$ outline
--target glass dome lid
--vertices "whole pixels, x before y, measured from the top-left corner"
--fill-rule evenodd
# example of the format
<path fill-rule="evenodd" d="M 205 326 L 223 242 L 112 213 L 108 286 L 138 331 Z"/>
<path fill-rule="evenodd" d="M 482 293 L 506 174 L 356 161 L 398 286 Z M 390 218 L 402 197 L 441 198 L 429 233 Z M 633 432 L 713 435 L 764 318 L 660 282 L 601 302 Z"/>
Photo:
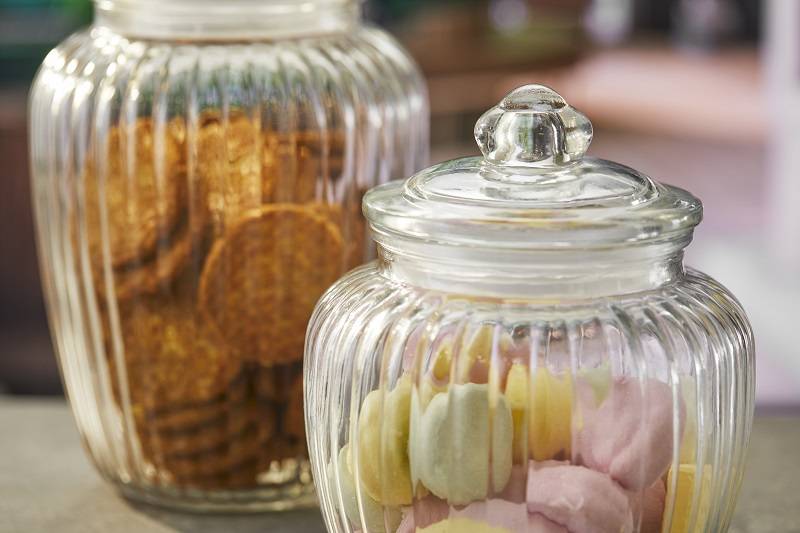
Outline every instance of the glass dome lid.
<path fill-rule="evenodd" d="M 430 167 L 402 182 L 392 182 L 373 189 L 365 196 L 364 209 L 377 241 L 386 248 L 397 242 L 439 244 L 481 250 L 525 251 L 607 249 L 627 245 L 670 244 L 670 248 L 686 246 L 691 239 L 692 230 L 702 219 L 702 202 L 684 190 L 659 183 L 627 166 L 584 155 L 592 141 L 593 130 L 589 119 L 571 106 L 556 92 L 542 85 L 526 85 L 513 91 L 477 121 L 474 134 L 483 156 L 458 159 Z"/>

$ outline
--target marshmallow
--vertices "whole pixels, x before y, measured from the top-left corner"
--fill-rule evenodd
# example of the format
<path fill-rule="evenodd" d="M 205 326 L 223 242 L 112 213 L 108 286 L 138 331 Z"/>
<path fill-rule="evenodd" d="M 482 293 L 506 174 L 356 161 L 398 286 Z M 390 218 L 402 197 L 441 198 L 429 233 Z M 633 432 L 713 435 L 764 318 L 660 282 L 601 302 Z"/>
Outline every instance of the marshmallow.
<path fill-rule="evenodd" d="M 674 505 L 671 517 L 664 516 L 662 527 L 664 532 L 675 533 L 682 533 L 698 531 L 704 531 L 708 521 L 711 503 L 712 479 L 712 466 L 704 465 L 702 478 L 699 482 L 700 493 L 695 501 L 695 486 L 698 482 L 697 477 L 697 468 L 695 464 L 680 464 L 677 470 L 677 480 L 675 480 L 675 469 L 670 469 L 667 481 L 667 487 L 671 492 L 673 483 L 675 483 Z M 694 512 L 694 522 L 690 521 Z M 673 497 L 670 493 L 667 498 Z"/>
<path fill-rule="evenodd" d="M 397 383 L 394 389 L 384 396 L 382 390 L 374 390 L 364 399 L 358 421 L 358 444 L 359 474 L 363 487 L 373 499 L 385 505 L 395 506 L 411 504 L 412 498 L 412 489 L 407 451 L 408 447 L 412 387 L 410 378 L 406 373 Z"/>
<path fill-rule="evenodd" d="M 569 533 L 567 529 L 538 513 L 529 514 L 525 504 L 518 504 L 499 499 L 491 499 L 486 501 L 473 503 L 461 510 L 452 512 L 452 516 L 456 518 L 466 518 L 479 523 L 484 523 L 492 526 L 506 529 L 513 532 L 548 533 Z"/>
<path fill-rule="evenodd" d="M 632 505 L 634 509 L 634 514 L 640 513 L 641 524 L 640 527 L 640 533 L 660 533 L 661 529 L 666 495 L 666 489 L 663 479 L 658 479 L 655 483 L 646 489 L 641 494 L 637 493 L 632 497 Z"/>
<path fill-rule="evenodd" d="M 624 377 L 615 379 L 606 399 L 597 408 L 587 394 L 581 394 L 583 425 L 577 437 L 578 455 L 582 463 L 591 469 L 606 473 L 628 490 L 641 490 L 651 485 L 665 473 L 671 462 L 673 450 L 673 390 L 665 383 L 649 379 L 642 384 L 639 380 Z M 683 420 L 685 408 L 681 399 L 679 417 Z"/>
<path fill-rule="evenodd" d="M 522 533 L 569 533 L 566 528 L 555 523 L 540 514 L 529 514 L 525 503 L 514 503 L 499 499 L 493 499 L 473 503 L 460 510 L 452 509 L 442 500 L 436 498 L 428 497 L 415 504 L 413 510 L 407 513 L 396 533 L 491 533 L 501 532 Z"/>
<path fill-rule="evenodd" d="M 433 380 L 436 384 L 447 384 L 451 378 L 451 369 L 456 373 L 454 381 L 482 384 L 489 382 L 491 374 L 496 379 L 504 379 L 507 372 L 509 364 L 507 355 L 511 352 L 513 342 L 509 334 L 504 331 L 500 333 L 495 341 L 496 331 L 493 325 L 484 324 L 479 326 L 468 336 L 461 339 L 459 356 L 453 369 L 454 340 L 452 335 L 439 342 L 432 360 L 430 373 Z"/>
<path fill-rule="evenodd" d="M 477 522 L 467 518 L 452 518 L 437 523 L 425 528 L 418 528 L 415 533 L 516 533 L 516 531 L 498 527 L 491 526 L 482 522 Z"/>
<path fill-rule="evenodd" d="M 696 455 L 698 438 L 697 425 L 697 393 L 696 389 L 697 385 L 695 378 L 687 377 L 682 377 L 680 384 L 682 397 L 685 406 L 687 406 L 685 419 L 683 426 L 683 433 L 679 453 L 679 463 L 684 464 L 693 464 L 696 460 Z"/>
<path fill-rule="evenodd" d="M 511 405 L 515 406 L 515 421 L 519 427 L 514 426 L 517 431 L 524 431 L 525 405 L 528 409 L 528 422 L 527 429 L 529 454 L 536 462 L 552 459 L 560 454 L 569 455 L 571 444 L 571 423 L 573 390 L 571 376 L 557 377 L 544 367 L 538 368 L 530 378 L 525 366 L 520 364 L 514 364 L 509 372 L 506 388 L 506 394 Z"/>
<path fill-rule="evenodd" d="M 579 466 L 563 465 L 539 467 L 532 465 L 529 471 L 527 495 L 527 506 L 529 513 L 537 513 L 575 533 L 624 533 L 631 532 L 633 528 L 631 507 L 628 496 L 608 475 Z"/>
<path fill-rule="evenodd" d="M 412 401 L 411 432 L 409 447 L 412 481 L 419 481 L 435 495 L 454 505 L 464 505 L 476 500 L 486 499 L 490 491 L 501 492 L 506 486 L 511 475 L 513 426 L 511 411 L 503 395 L 498 395 L 494 408 L 490 408 L 489 385 L 468 383 L 452 385 L 448 392 L 435 395 L 423 410 L 418 401 Z"/>
<path fill-rule="evenodd" d="M 336 504 L 340 495 L 345 513 L 349 521 L 359 528 L 362 524 L 362 515 L 366 531 L 383 531 L 387 528 L 393 532 L 401 522 L 402 515 L 398 508 L 387 508 L 384 515 L 384 508 L 367 494 L 362 492 L 362 505 L 360 509 L 357 498 L 357 494 L 349 459 L 349 445 L 341 449 L 336 462 L 332 460 L 327 466 L 327 474 L 332 499 Z M 338 487 L 336 482 L 337 478 L 334 469 L 338 469 Z"/>
<path fill-rule="evenodd" d="M 513 363 L 509 371 L 506 382 L 505 395 L 511 409 L 514 430 L 513 443 L 513 457 L 514 463 L 522 467 L 525 473 L 527 471 L 528 453 L 527 447 L 528 445 L 527 414 L 529 398 L 528 385 L 528 368 L 522 363 Z"/>

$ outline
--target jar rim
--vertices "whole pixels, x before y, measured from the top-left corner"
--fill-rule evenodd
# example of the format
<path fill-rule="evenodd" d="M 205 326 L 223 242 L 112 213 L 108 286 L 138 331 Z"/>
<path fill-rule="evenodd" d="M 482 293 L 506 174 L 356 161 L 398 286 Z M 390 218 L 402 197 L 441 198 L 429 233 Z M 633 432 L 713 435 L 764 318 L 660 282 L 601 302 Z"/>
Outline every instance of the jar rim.
<path fill-rule="evenodd" d="M 517 89 L 481 117 L 475 127 L 475 136 L 484 156 L 458 159 L 431 166 L 402 182 L 396 181 L 371 189 L 364 198 L 364 212 L 375 233 L 389 239 L 424 241 L 480 251 L 505 250 L 529 251 L 533 250 L 600 249 L 674 241 L 682 244 L 702 218 L 702 203 L 687 191 L 657 182 L 648 176 L 624 165 L 584 155 L 593 136 L 592 125 L 585 116 L 571 107 L 554 91 L 538 84 Z"/>
<path fill-rule="evenodd" d="M 309 36 L 345 31 L 359 20 L 362 0 L 304 0 L 299 2 L 290 0 L 227 0 L 223 2 L 208 0 L 95 0 L 95 23 L 128 37 L 159 40 L 227 40 L 276 39 Z"/>

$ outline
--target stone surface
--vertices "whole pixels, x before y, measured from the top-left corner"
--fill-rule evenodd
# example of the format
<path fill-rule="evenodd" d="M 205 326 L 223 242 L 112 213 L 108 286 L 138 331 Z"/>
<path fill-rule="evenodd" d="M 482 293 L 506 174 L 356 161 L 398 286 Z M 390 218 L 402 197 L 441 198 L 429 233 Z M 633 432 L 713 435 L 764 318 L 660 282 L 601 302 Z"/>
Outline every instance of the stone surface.
<path fill-rule="evenodd" d="M 119 533 L 166 533 L 181 532 L 204 533 L 223 531 L 232 533 L 279 532 L 325 532 L 318 510 L 309 510 L 245 516 L 229 515 L 197 515 L 178 513 L 151 507 L 133 505 L 122 499 L 99 478 L 84 455 L 67 406 L 62 400 L 21 400 L 0 397 L 0 532 Z M 730 533 L 779 533 L 800 532 L 800 494 L 798 482 L 800 472 L 800 416 L 767 417 L 758 415 L 755 424 L 743 489 Z"/>

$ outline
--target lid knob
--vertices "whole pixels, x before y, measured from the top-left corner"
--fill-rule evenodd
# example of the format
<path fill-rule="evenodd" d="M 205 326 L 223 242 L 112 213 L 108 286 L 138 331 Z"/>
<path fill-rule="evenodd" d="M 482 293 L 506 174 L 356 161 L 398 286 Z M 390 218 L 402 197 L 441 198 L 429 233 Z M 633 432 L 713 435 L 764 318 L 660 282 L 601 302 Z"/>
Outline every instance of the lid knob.
<path fill-rule="evenodd" d="M 591 123 L 587 117 L 567 104 L 563 97 L 544 85 L 531 84 L 520 87 L 511 92 L 496 106 L 484 113 L 476 123 L 474 134 L 485 160 L 493 165 L 514 167 L 551 168 L 565 165 L 582 158 L 592 140 L 593 131 Z"/>

